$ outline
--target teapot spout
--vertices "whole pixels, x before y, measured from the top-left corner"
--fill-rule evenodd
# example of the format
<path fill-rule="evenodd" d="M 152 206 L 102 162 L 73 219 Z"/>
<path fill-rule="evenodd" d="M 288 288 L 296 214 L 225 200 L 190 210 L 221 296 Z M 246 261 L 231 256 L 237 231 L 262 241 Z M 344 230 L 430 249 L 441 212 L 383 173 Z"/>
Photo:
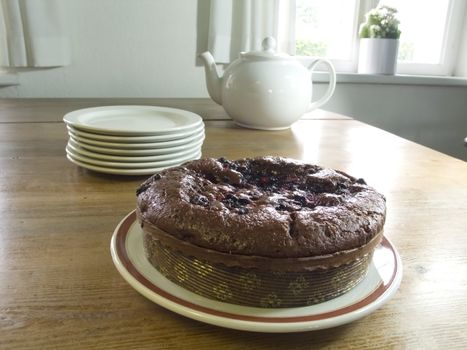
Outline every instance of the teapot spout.
<path fill-rule="evenodd" d="M 203 61 L 205 69 L 205 74 L 208 93 L 213 100 L 220 105 L 222 105 L 222 93 L 221 95 L 222 79 L 218 73 L 216 64 L 214 58 L 209 52 L 205 52 L 199 55 L 199 56 Z"/>

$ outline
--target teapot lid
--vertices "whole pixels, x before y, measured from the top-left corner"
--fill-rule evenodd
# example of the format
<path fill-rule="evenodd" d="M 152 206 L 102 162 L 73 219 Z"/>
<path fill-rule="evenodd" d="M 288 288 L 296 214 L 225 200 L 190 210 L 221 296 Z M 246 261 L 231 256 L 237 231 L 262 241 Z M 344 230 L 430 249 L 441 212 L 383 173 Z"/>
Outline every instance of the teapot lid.
<path fill-rule="evenodd" d="M 289 59 L 293 57 L 283 53 L 276 52 L 276 40 L 272 37 L 266 37 L 262 42 L 262 50 L 257 51 L 243 52 L 240 53 L 240 57 L 245 59 L 252 60 L 268 60 Z"/>

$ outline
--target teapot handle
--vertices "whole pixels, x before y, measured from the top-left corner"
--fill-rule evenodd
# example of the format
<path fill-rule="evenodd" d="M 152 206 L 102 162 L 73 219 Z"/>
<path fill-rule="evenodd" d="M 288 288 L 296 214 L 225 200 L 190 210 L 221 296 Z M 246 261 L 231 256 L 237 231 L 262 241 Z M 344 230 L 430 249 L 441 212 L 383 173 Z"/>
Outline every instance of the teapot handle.
<path fill-rule="evenodd" d="M 335 91 L 336 83 L 336 75 L 335 68 L 329 60 L 325 59 L 318 59 L 311 64 L 308 68 L 311 74 L 319 63 L 323 63 L 328 67 L 329 73 L 329 83 L 328 88 L 325 94 L 321 98 L 314 102 L 311 102 L 308 107 L 307 112 L 309 112 L 321 106 L 327 102 L 331 97 Z"/>

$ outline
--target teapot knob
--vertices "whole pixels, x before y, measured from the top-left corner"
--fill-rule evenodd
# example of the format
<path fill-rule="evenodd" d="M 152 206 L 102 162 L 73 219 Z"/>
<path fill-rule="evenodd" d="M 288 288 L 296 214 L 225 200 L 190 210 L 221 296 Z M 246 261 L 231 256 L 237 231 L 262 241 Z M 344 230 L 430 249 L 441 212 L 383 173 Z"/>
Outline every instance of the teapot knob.
<path fill-rule="evenodd" d="M 264 51 L 270 52 L 274 52 L 276 48 L 276 40 L 272 37 L 266 37 L 262 42 L 262 47 Z"/>

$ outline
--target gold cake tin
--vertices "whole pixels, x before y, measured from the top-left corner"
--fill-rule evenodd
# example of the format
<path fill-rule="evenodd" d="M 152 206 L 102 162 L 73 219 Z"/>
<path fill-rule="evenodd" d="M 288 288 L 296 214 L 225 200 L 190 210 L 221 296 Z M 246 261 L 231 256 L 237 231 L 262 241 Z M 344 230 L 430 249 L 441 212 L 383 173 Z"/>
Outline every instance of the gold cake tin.
<path fill-rule="evenodd" d="M 318 267 L 309 271 L 270 271 L 252 267 L 228 266 L 218 263 L 213 263 L 188 255 L 169 247 L 151 233 L 144 232 L 144 245 L 147 258 L 156 269 L 169 280 L 194 293 L 218 301 L 241 305 L 268 308 L 281 308 L 296 307 L 317 304 L 337 297 L 345 293 L 357 285 L 366 276 L 373 253 L 373 249 L 351 261 L 339 266 L 325 267 Z"/>

